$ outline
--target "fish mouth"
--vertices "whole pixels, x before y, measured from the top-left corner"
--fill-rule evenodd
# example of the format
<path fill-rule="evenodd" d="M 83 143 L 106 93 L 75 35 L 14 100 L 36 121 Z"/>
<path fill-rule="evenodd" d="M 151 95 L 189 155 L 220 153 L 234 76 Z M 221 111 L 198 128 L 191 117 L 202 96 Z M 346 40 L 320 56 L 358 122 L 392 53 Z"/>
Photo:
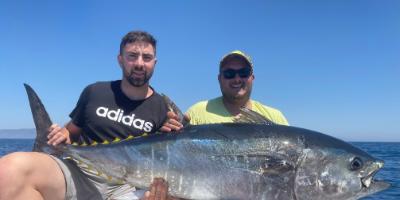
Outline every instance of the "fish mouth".
<path fill-rule="evenodd" d="M 383 181 L 375 180 L 374 177 L 381 168 L 383 167 L 384 163 L 381 161 L 374 163 L 374 167 L 375 169 L 370 172 L 370 173 L 363 177 L 361 179 L 362 188 L 358 196 L 358 198 L 360 198 L 375 193 L 382 191 L 390 187 L 391 185 L 388 183 Z"/>
<path fill-rule="evenodd" d="M 380 192 L 387 189 L 391 186 L 389 183 L 383 181 L 371 180 L 369 187 L 365 187 L 363 186 L 362 190 L 356 195 L 358 200 L 358 198 L 361 198 L 367 196 L 368 196 L 375 193 Z"/>
<path fill-rule="evenodd" d="M 378 172 L 379 168 L 377 170 L 373 171 L 366 176 L 362 178 L 361 177 L 361 181 L 363 188 L 366 188 L 370 187 L 374 180 L 373 179 L 373 178 L 377 172 Z"/>

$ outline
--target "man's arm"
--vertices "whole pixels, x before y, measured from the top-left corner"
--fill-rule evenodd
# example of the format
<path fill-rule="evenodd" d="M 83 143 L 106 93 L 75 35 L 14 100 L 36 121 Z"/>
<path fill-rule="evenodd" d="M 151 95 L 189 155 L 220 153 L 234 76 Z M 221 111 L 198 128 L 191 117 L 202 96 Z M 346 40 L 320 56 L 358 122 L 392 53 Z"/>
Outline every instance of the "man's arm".
<path fill-rule="evenodd" d="M 55 146 L 61 143 L 65 143 L 70 144 L 74 141 L 77 141 L 79 137 L 82 132 L 82 129 L 76 125 L 71 121 L 64 126 L 65 127 L 61 127 L 57 124 L 54 124 L 50 126 L 49 131 L 50 132 L 48 136 L 48 144 L 51 145 Z"/>
<path fill-rule="evenodd" d="M 182 129 L 183 128 L 183 124 L 181 123 L 181 119 L 179 119 L 178 115 L 172 111 L 168 111 L 167 114 L 167 119 L 164 123 L 162 127 L 161 126 L 160 131 L 165 132 L 178 131 Z M 190 117 L 189 116 L 185 114 L 184 116 L 184 120 L 188 122 L 190 121 Z"/>
<path fill-rule="evenodd" d="M 140 200 L 178 200 L 181 198 L 176 198 L 169 195 L 168 192 L 168 183 L 162 178 L 154 178 L 152 183 L 150 186 L 149 191 L 145 192 L 144 197 Z"/>

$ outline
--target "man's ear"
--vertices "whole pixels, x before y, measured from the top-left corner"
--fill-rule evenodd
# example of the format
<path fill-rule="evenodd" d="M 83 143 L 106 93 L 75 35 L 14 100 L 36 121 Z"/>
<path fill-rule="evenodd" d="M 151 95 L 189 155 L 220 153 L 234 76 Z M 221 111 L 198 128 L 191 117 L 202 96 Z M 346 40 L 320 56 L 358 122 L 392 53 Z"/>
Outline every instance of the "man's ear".
<path fill-rule="evenodd" d="M 122 57 L 120 53 L 117 57 L 118 62 L 120 67 L 122 68 L 123 64 L 122 66 Z"/>

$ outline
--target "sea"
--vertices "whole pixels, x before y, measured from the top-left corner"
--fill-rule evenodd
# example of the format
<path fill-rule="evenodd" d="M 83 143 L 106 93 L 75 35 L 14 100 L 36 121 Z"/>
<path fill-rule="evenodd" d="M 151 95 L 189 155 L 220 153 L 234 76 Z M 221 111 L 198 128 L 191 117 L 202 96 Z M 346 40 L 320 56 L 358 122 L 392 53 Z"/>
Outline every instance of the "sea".
<path fill-rule="evenodd" d="M 381 159 L 385 161 L 384 167 L 376 174 L 375 178 L 380 180 L 384 180 L 390 183 L 391 187 L 386 190 L 367 197 L 363 198 L 363 200 L 400 200 L 400 142 L 350 142 L 354 145 L 360 148 L 374 156 Z M 4 155 L 12 152 L 21 151 L 31 151 L 33 143 L 33 139 L 0 139 L 0 157 Z"/>

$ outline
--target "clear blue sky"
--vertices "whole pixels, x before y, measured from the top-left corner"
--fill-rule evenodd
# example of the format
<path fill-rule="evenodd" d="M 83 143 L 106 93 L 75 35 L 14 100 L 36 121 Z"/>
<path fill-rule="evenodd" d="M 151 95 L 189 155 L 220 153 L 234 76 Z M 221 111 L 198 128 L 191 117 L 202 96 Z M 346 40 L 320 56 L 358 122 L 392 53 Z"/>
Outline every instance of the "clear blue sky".
<path fill-rule="evenodd" d="M 39 94 L 54 122 L 62 124 L 69 120 L 68 115 L 76 103 L 82 89 L 88 84 L 98 81 L 121 79 L 121 72 L 116 59 L 121 38 L 130 30 L 145 30 L 153 34 L 158 40 L 158 62 L 151 83 L 157 91 L 169 95 L 183 111 L 195 102 L 219 96 L 220 92 L 217 80 L 218 64 L 221 57 L 228 52 L 237 49 L 247 52 L 253 59 L 256 77 L 253 88 L 252 98 L 281 110 L 292 125 L 320 131 L 345 140 L 358 141 L 400 141 L 400 0 L 366 0 L 254 1 L 240 0 L 218 1 L 214 0 L 202 1 L 117 1 L 95 1 L 5 0 L 0 2 L 0 111 L 0 129 L 34 128 L 23 83 L 29 83 Z"/>

